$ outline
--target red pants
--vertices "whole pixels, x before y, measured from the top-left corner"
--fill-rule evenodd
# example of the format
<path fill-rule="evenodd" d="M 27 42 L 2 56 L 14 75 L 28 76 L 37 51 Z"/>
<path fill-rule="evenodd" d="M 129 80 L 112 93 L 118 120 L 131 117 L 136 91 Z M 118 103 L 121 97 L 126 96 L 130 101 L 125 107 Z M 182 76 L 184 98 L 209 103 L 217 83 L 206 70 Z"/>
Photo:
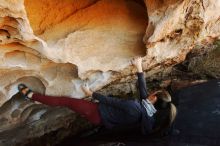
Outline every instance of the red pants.
<path fill-rule="evenodd" d="M 39 94 L 33 94 L 32 99 L 35 101 L 37 101 L 47 105 L 54 106 L 62 106 L 67 107 L 89 120 L 92 123 L 96 125 L 100 125 L 101 123 L 101 119 L 97 103 L 90 102 L 82 99 L 78 99 L 66 97 L 61 97 L 47 96 Z"/>

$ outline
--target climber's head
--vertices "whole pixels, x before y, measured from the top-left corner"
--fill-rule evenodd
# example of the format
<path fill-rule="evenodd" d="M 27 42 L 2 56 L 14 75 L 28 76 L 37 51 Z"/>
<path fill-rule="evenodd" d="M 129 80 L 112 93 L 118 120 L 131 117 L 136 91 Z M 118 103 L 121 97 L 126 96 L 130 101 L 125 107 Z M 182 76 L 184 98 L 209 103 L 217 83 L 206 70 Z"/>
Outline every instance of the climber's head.
<path fill-rule="evenodd" d="M 156 125 L 157 130 L 167 129 L 167 128 L 171 126 L 173 122 L 176 117 L 177 110 L 176 109 L 175 105 L 172 103 L 170 94 L 165 90 L 160 90 L 151 94 L 148 98 L 149 101 L 150 99 L 153 105 L 154 103 L 154 107 L 158 110 L 157 111 L 155 115 L 156 121 L 155 127 Z"/>

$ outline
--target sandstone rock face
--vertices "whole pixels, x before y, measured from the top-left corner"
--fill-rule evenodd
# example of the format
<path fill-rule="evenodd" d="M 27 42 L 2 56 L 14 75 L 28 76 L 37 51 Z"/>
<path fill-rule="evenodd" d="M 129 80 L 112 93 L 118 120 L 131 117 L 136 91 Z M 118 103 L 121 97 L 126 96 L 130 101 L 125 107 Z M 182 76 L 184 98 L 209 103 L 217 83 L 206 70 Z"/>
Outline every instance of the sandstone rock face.
<path fill-rule="evenodd" d="M 81 2 L 69 1 L 62 2 L 46 0 L 46 1 L 21 0 L 19 1 L 4 1 L 1 5 L 1 52 L 2 56 L 1 65 L 1 69 L 10 71 L 13 74 L 15 68 L 21 72 L 23 72 L 20 77 L 17 73 L 9 83 L 3 83 L 2 93 L 5 99 L 9 98 L 14 92 L 4 88 L 11 85 L 24 76 L 33 76 L 39 79 L 45 87 L 45 93 L 52 95 L 65 95 L 80 98 L 84 96 L 80 89 L 80 85 L 84 82 L 88 82 L 93 90 L 98 90 L 116 80 L 133 73 L 128 60 L 136 56 L 145 56 L 145 61 L 144 66 L 146 70 L 151 70 L 155 71 L 163 66 L 171 66 L 184 60 L 187 53 L 198 45 L 206 45 L 219 37 L 219 16 L 216 12 L 219 7 L 219 1 L 180 1 L 172 0 L 163 2 L 159 0 L 155 1 L 145 0 L 149 17 L 149 26 L 147 20 L 147 12 L 144 6 L 137 1 L 115 0 L 116 1 L 104 0 L 86 0 Z M 57 84 L 64 85 L 62 89 Z M 142 41 L 143 37 L 146 47 Z M 147 34 L 144 35 L 145 29 Z"/>
<path fill-rule="evenodd" d="M 144 7 L 135 1 L 115 0 L 114 1 L 108 0 L 88 0 L 76 2 L 77 1 L 63 1 L 65 2 L 47 0 L 42 1 L 25 0 L 27 1 L 5 1 L 1 5 L 2 16 L 1 27 L 2 34 L 1 37 L 1 47 L 3 59 L 1 65 L 2 70 L 8 69 L 13 74 L 13 78 L 10 84 L 14 86 L 16 81 L 25 76 L 33 76 L 39 79 L 44 85 L 46 89 L 45 93 L 52 95 L 67 95 L 79 98 L 84 96 L 80 90 L 80 86 L 84 81 L 88 82 L 93 89 L 99 89 L 113 81 L 113 72 L 119 72 L 128 66 L 128 60 L 135 56 L 145 55 L 145 47 L 142 40 L 146 28 L 147 20 L 147 14 Z M 4 83 L 2 89 L 6 99 L 10 98 L 11 94 L 8 94 L 9 90 L 4 90 L 4 87 L 9 86 L 9 83 Z M 20 76 L 13 69 L 23 72 Z M 58 85 L 62 84 L 62 88 Z"/>
<path fill-rule="evenodd" d="M 104 0 L 98 1 L 90 0 L 74 2 L 76 1 L 65 1 L 61 3 L 58 1 L 37 1 L 27 0 L 25 3 L 26 11 L 35 35 L 39 37 L 44 42 L 48 48 L 44 48 L 44 55 L 56 62 L 60 62 L 64 63 L 69 62 L 77 65 L 79 76 L 91 70 L 99 70 L 105 72 L 111 70 L 117 71 L 126 67 L 128 59 L 134 56 L 145 54 L 145 48 L 142 42 L 143 33 L 146 28 L 147 20 L 147 16 L 144 8 L 138 4 L 132 1 L 118 0 Z M 39 9 L 43 10 L 39 13 Z M 51 11 L 52 8 L 56 11 Z"/>
<path fill-rule="evenodd" d="M 203 45 L 204 46 L 212 42 L 219 37 L 220 31 L 219 19 L 220 15 L 216 13 L 220 6 L 219 1 L 208 1 L 210 0 L 203 1 L 191 0 L 181 1 L 177 1 L 172 5 L 167 6 L 167 4 L 175 2 L 175 0 L 164 2 L 165 6 L 155 11 L 156 7 L 162 7 L 159 4 L 159 0 L 157 0 L 158 4 L 150 1 L 146 0 L 147 7 L 150 8 L 149 17 L 149 23 L 144 40 L 146 44 L 148 54 L 146 55 L 148 67 L 159 63 L 163 63 L 163 65 L 170 65 L 184 60 L 186 55 L 189 51 L 193 49 L 197 46 Z"/>
<path fill-rule="evenodd" d="M 144 61 L 143 65 L 147 77 L 148 77 L 160 71 L 166 70 L 178 63 L 184 61 L 187 54 L 191 51 L 208 51 L 210 47 L 205 47 L 211 44 L 220 37 L 220 0 L 144 0 L 145 4 L 140 0 L 83 0 L 79 1 L 73 0 L 31 0 L 1 0 L 0 7 L 0 53 L 1 57 L 0 64 L 0 104 L 11 98 L 17 91 L 16 87 L 18 83 L 24 82 L 35 91 L 45 94 L 52 95 L 60 95 L 69 96 L 75 98 L 80 98 L 85 97 L 80 88 L 83 83 L 87 82 L 94 91 L 99 90 L 107 86 L 102 92 L 116 94 L 132 92 L 136 90 L 134 85 L 135 71 L 133 67 L 129 64 L 129 60 L 133 57 L 138 56 L 144 56 Z"/>

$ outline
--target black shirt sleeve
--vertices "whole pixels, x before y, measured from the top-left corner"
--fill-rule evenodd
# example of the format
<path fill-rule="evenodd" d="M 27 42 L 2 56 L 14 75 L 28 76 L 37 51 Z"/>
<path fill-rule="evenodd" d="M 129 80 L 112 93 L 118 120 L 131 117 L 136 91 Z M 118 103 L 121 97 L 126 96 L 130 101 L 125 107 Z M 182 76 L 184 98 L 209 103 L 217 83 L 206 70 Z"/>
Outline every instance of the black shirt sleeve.
<path fill-rule="evenodd" d="M 93 91 L 92 97 L 102 103 L 106 103 L 107 101 L 107 97 L 101 94 L 94 92 Z"/>
<path fill-rule="evenodd" d="M 142 73 L 137 73 L 138 79 L 138 85 L 140 97 L 140 99 L 146 99 L 147 95 L 148 97 L 146 82 L 145 81 L 144 74 Z"/>
<path fill-rule="evenodd" d="M 93 92 L 92 97 L 97 100 L 101 103 L 106 104 L 119 108 L 123 108 L 124 106 L 122 105 L 126 103 L 122 100 L 124 99 L 121 99 L 113 97 L 108 97 L 103 95 L 99 93 Z"/>

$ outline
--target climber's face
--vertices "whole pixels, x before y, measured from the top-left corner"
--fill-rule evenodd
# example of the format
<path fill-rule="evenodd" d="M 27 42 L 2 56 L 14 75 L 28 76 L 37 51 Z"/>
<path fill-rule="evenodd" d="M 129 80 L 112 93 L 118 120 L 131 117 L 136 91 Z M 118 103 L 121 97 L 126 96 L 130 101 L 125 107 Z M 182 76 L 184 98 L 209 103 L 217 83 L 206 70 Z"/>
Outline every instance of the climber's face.
<path fill-rule="evenodd" d="M 149 101 L 153 104 L 155 104 L 155 103 L 157 100 L 157 96 L 155 94 L 151 94 L 147 97 Z"/>

